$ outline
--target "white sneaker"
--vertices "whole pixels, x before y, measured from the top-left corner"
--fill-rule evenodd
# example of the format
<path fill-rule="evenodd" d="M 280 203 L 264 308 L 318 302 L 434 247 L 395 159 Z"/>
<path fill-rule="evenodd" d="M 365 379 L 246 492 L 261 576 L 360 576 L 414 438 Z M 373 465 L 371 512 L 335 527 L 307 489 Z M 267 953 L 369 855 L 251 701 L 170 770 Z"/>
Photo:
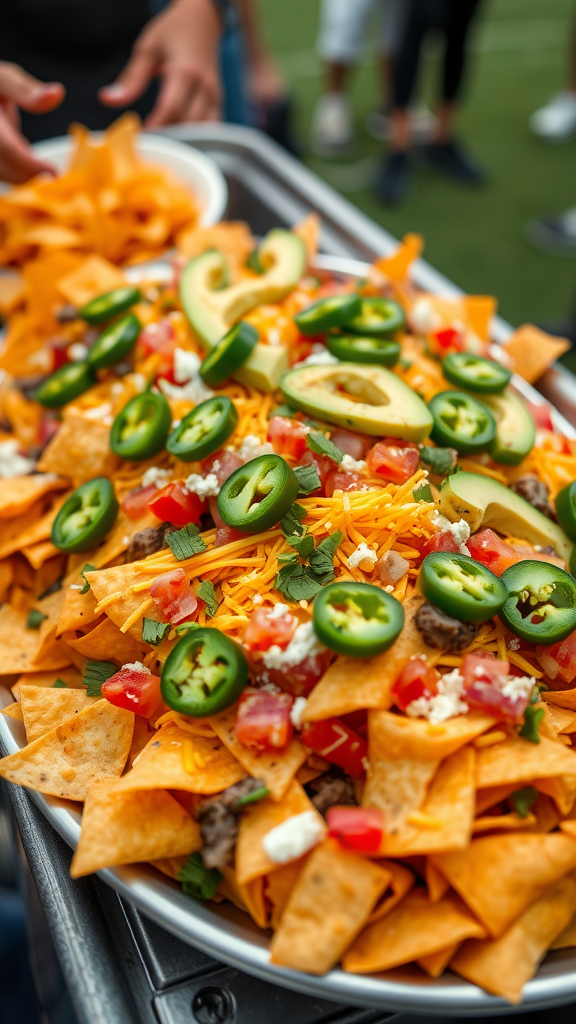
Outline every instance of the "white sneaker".
<path fill-rule="evenodd" d="M 426 105 L 420 103 L 410 107 L 410 125 L 413 142 L 420 144 L 426 143 L 432 140 L 437 123 L 436 118 Z M 373 110 L 366 118 L 366 129 L 371 136 L 380 141 L 386 141 L 390 138 L 392 131 L 392 122 L 390 117 L 381 110 Z"/>
<path fill-rule="evenodd" d="M 314 112 L 312 126 L 312 147 L 319 156 L 331 156 L 341 152 L 349 146 L 353 139 L 353 125 L 351 108 L 348 97 L 342 93 L 326 93 L 319 99 Z"/>
<path fill-rule="evenodd" d="M 576 93 L 571 91 L 563 91 L 552 98 L 548 105 L 538 110 L 530 116 L 529 123 L 532 132 L 545 141 L 559 143 L 570 140 L 576 133 Z"/>

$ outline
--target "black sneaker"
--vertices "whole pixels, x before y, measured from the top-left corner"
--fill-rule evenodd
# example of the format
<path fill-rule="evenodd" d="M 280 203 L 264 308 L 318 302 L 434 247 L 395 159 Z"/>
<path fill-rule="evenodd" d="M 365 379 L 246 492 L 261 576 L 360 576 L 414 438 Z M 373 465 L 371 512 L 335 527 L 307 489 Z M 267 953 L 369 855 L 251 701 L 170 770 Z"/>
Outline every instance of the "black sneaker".
<path fill-rule="evenodd" d="M 528 223 L 525 230 L 527 240 L 537 249 L 548 254 L 571 257 L 576 257 L 576 208 L 572 208 L 558 215 L 533 221 Z"/>
<path fill-rule="evenodd" d="M 456 140 L 452 139 L 445 143 L 435 143 L 420 148 L 419 152 L 424 162 L 430 166 L 451 178 L 466 184 L 475 185 L 482 185 L 486 179 L 483 171 L 464 151 L 460 144 Z"/>
<path fill-rule="evenodd" d="M 408 156 L 404 151 L 390 153 L 385 162 L 381 164 L 374 186 L 374 191 L 377 198 L 387 205 L 397 205 L 405 198 L 409 190 L 412 179 L 410 163 Z"/>

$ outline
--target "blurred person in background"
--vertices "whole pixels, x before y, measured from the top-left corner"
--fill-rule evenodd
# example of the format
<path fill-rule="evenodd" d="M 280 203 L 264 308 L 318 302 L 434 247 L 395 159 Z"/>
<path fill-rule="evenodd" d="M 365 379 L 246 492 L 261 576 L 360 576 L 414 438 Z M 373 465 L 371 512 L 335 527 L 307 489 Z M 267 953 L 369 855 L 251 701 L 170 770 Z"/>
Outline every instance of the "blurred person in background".
<path fill-rule="evenodd" d="M 292 134 L 292 101 L 289 89 L 275 62 L 262 34 L 257 0 L 237 0 L 245 44 L 246 68 L 246 91 L 251 110 L 251 119 L 253 124 L 295 155 L 299 155 L 300 150 Z"/>
<path fill-rule="evenodd" d="M 551 143 L 562 143 L 568 141 L 576 136 L 576 17 L 573 17 L 570 38 L 569 61 L 569 72 L 566 88 L 552 97 L 548 104 L 534 112 L 529 119 L 529 125 L 533 133 L 543 141 Z"/>
<path fill-rule="evenodd" d="M 432 141 L 419 150 L 423 162 L 454 180 L 469 185 L 478 185 L 484 182 L 484 173 L 468 155 L 455 137 L 454 122 L 461 93 L 466 65 L 468 34 L 482 0 L 405 0 L 406 7 L 402 35 L 394 63 L 393 86 L 393 104 L 390 116 L 392 124 L 388 155 L 381 166 L 375 185 L 377 198 L 391 206 L 402 201 L 408 193 L 412 178 L 410 154 L 413 142 L 408 110 L 416 84 L 424 39 L 431 30 L 441 31 L 445 41 L 443 64 L 441 98 L 437 113 L 437 123 Z"/>

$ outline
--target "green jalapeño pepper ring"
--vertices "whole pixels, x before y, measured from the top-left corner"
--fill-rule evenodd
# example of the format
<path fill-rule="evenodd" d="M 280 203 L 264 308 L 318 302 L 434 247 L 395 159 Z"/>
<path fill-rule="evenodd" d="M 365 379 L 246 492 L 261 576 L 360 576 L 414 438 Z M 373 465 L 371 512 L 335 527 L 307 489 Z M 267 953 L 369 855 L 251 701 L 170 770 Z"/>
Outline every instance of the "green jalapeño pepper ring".
<path fill-rule="evenodd" d="M 398 637 L 404 625 L 404 611 L 402 605 L 384 590 L 373 585 L 353 582 L 336 582 L 328 585 L 316 596 L 313 606 L 313 624 L 315 633 L 322 643 L 338 653 L 359 658 L 370 658 L 387 649 Z"/>
<path fill-rule="evenodd" d="M 494 439 L 496 434 L 496 422 L 489 409 L 470 395 L 457 391 L 445 391 L 434 396 L 428 405 L 434 420 L 431 436 L 438 446 L 455 448 L 460 454 L 473 454 L 485 451 Z"/>
<path fill-rule="evenodd" d="M 294 322 L 302 334 L 309 336 L 319 335 L 333 328 L 338 328 L 347 324 L 361 312 L 361 297 L 354 293 L 336 294 L 319 300 L 301 311 L 294 316 Z"/>
<path fill-rule="evenodd" d="M 420 589 L 427 600 L 446 614 L 462 621 L 475 623 L 487 621 L 500 611 L 508 596 L 506 586 L 493 572 L 467 555 L 439 551 L 428 554 L 423 561 L 419 578 Z"/>
<path fill-rule="evenodd" d="M 124 359 L 132 349 L 140 333 L 141 325 L 134 313 L 129 312 L 103 330 L 92 347 L 89 351 L 87 359 L 89 366 L 94 370 L 107 368 L 116 364 Z"/>
<path fill-rule="evenodd" d="M 91 325 L 98 325 L 125 312 L 141 300 L 141 293 L 138 288 L 131 286 L 124 286 L 95 298 L 78 310 L 78 315 Z"/>
<path fill-rule="evenodd" d="M 405 312 L 398 303 L 390 299 L 378 297 L 371 297 L 361 299 L 361 308 L 358 314 L 346 323 L 346 329 L 360 335 L 379 337 L 389 337 L 397 331 L 405 328 L 406 324 Z"/>
<path fill-rule="evenodd" d="M 227 636 L 216 629 L 207 627 L 193 629 L 178 641 L 166 659 L 161 678 L 161 691 L 164 700 L 169 707 L 181 714 L 193 717 L 205 717 L 221 712 L 237 700 L 248 682 L 248 665 L 242 649 Z"/>
<path fill-rule="evenodd" d="M 222 519 L 226 524 L 246 533 L 255 533 L 269 529 L 284 517 L 296 499 L 299 488 L 299 483 L 293 471 L 285 460 L 276 454 L 267 454 L 253 459 L 233 472 L 223 485 L 218 496 L 218 510 Z"/>
<path fill-rule="evenodd" d="M 159 453 L 165 446 L 171 424 L 171 411 L 166 398 L 160 394 L 147 391 L 132 398 L 116 417 L 110 431 L 110 446 L 113 452 L 124 459 L 137 461 L 147 459 Z"/>
<path fill-rule="evenodd" d="M 510 381 L 512 372 L 494 360 L 463 352 L 454 352 L 447 354 L 442 363 L 442 372 L 444 376 L 451 384 L 469 391 L 490 394 L 495 394 L 503 391 Z"/>
<path fill-rule="evenodd" d="M 106 477 L 98 477 L 83 484 L 64 502 L 53 523 L 51 538 L 53 544 L 61 550 L 70 553 L 82 553 L 91 550 L 99 544 L 111 529 L 117 517 L 119 506 L 112 483 Z"/>
<path fill-rule="evenodd" d="M 327 347 L 330 353 L 342 361 L 377 364 L 392 367 L 397 363 L 401 353 L 401 347 L 399 342 L 383 338 L 369 337 L 364 337 L 357 335 L 346 335 L 327 335 Z"/>
<path fill-rule="evenodd" d="M 535 560 L 524 560 L 506 569 L 501 578 L 508 591 L 508 598 L 499 613 L 500 618 L 510 631 L 522 639 L 534 644 L 549 645 L 562 641 L 576 628 L 576 582 L 569 573 L 551 563 Z"/>
<path fill-rule="evenodd" d="M 576 542 L 576 481 L 564 487 L 557 495 L 555 501 L 555 507 L 559 524 L 570 539 Z"/>
<path fill-rule="evenodd" d="M 194 408 L 181 422 L 169 436 L 166 445 L 167 450 L 183 462 L 200 461 L 219 449 L 233 432 L 238 421 L 238 413 L 234 404 L 228 396 L 220 395 L 203 402 Z"/>
<path fill-rule="evenodd" d="M 95 384 L 95 377 L 86 359 L 81 361 L 65 364 L 48 378 L 36 391 L 34 396 L 38 402 L 49 408 L 58 408 L 78 397 Z"/>
<path fill-rule="evenodd" d="M 259 334 L 255 327 L 246 321 L 240 321 L 231 328 L 215 346 L 202 362 L 199 373 L 205 383 L 211 387 L 220 385 L 245 363 L 258 341 Z"/>

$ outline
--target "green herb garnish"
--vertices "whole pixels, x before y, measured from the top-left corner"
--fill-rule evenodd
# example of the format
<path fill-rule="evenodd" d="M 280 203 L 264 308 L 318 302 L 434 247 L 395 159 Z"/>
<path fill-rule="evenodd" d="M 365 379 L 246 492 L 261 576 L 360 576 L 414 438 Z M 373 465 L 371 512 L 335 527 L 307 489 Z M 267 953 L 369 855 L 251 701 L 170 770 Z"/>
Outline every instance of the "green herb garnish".
<path fill-rule="evenodd" d="M 203 539 L 199 535 L 199 528 L 194 524 L 191 523 L 181 529 L 167 534 L 165 539 L 176 559 L 184 560 L 207 549 Z"/>

